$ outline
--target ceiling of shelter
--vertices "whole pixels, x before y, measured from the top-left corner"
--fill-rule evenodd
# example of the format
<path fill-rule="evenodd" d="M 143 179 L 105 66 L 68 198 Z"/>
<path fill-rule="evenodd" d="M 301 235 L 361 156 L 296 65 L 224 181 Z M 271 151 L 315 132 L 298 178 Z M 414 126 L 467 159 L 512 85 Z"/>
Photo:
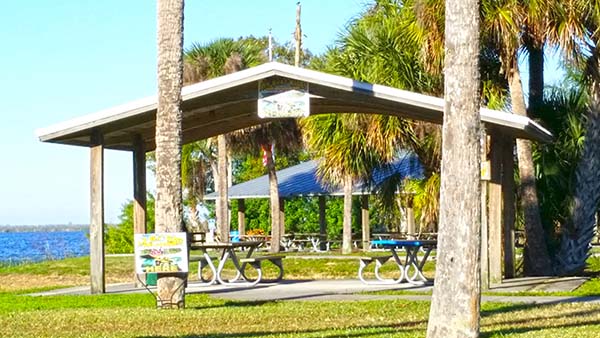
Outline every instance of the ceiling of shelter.
<path fill-rule="evenodd" d="M 311 114 L 347 112 L 368 113 L 384 113 L 412 119 L 438 123 L 442 122 L 444 100 L 388 87 L 368 84 L 337 76 L 275 63 L 269 63 L 260 66 L 186 87 L 182 90 L 183 132 L 183 141 L 186 143 L 270 121 L 258 117 L 257 112 L 258 87 L 260 80 L 276 76 L 303 81 L 309 84 Z M 153 150 L 155 146 L 155 134 L 156 97 L 152 97 L 55 125 L 38 131 L 37 133 L 41 141 L 83 146 L 91 146 L 91 133 L 96 129 L 102 133 L 105 147 L 111 149 L 132 150 L 135 137 L 141 137 L 147 150 Z M 527 118 L 501 112 L 482 109 L 482 119 L 488 127 L 496 128 L 514 137 L 530 138 L 541 141 L 551 141 L 551 134 Z"/>

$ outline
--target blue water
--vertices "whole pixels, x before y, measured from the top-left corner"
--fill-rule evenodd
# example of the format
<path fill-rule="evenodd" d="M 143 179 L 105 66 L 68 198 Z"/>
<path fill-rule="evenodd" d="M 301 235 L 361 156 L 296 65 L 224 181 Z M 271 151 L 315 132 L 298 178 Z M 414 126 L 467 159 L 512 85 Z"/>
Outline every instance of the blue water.
<path fill-rule="evenodd" d="M 87 232 L 81 231 L 74 231 L 62 232 L 0 232 L 0 264 L 5 263 L 12 263 L 35 262 L 45 260 L 50 260 L 59 259 L 67 257 L 75 257 L 89 255 L 89 241 L 86 236 Z"/>

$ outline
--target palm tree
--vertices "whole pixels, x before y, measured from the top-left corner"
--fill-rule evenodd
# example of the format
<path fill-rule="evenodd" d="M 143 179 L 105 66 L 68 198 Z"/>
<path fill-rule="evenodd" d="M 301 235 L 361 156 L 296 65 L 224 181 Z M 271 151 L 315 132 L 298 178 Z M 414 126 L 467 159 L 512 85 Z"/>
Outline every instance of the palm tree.
<path fill-rule="evenodd" d="M 327 57 L 328 71 L 366 81 L 439 96 L 443 91 L 441 72 L 430 72 L 419 57 L 422 45 L 406 34 L 409 27 L 404 23 L 411 14 L 407 5 L 400 6 L 395 0 L 379 0 L 359 18 L 352 22 L 337 42 L 337 46 Z M 435 173 L 439 173 L 441 136 L 440 127 L 431 123 L 384 117 L 371 117 L 371 120 L 382 119 L 395 124 L 396 132 L 405 135 L 405 141 L 400 143 L 415 152 L 425 169 L 425 179 L 430 183 L 439 182 Z M 403 180 L 388 180 L 377 189 L 380 204 L 390 213 L 397 213 L 396 192 Z M 438 194 L 424 194 L 420 196 L 424 206 L 429 206 L 428 210 L 423 220 L 437 220 Z M 377 128 L 370 128 L 374 135 L 380 132 Z M 385 130 L 392 130 L 390 124 Z M 374 123 L 372 127 L 380 124 Z"/>
<path fill-rule="evenodd" d="M 265 150 L 267 161 L 266 165 L 269 177 L 271 218 L 271 252 L 279 252 L 281 240 L 285 230 L 283 221 L 280 217 L 280 201 L 274 155 L 271 150 L 274 144 L 278 153 L 287 154 L 294 152 L 302 147 L 301 140 L 301 134 L 295 119 L 287 119 L 280 121 L 274 121 L 237 131 L 229 134 L 229 142 L 235 145 L 236 152 L 251 152 L 256 153 L 261 150 Z"/>
<path fill-rule="evenodd" d="M 231 39 L 219 39 L 204 45 L 195 43 L 185 54 L 184 83 L 189 84 L 194 83 L 233 72 L 262 63 L 265 59 L 264 54 L 264 41 L 252 38 L 235 40 Z M 217 157 L 216 166 L 211 166 L 213 170 L 213 177 L 215 177 L 215 189 L 219 194 L 216 205 L 218 235 L 221 241 L 229 241 L 228 181 L 228 143 L 225 135 L 218 135 L 217 140 Z"/>
<path fill-rule="evenodd" d="M 549 36 L 552 42 L 560 46 L 568 61 L 585 65 L 584 78 L 588 87 L 589 101 L 586 114 L 585 137 L 582 156 L 576 170 L 575 177 L 574 200 L 572 210 L 571 222 L 564 227 L 560 250 L 558 256 L 561 273 L 570 273 L 582 270 L 585 266 L 585 262 L 589 254 L 591 240 L 595 232 L 596 218 L 596 213 L 600 199 L 600 152 L 598 148 L 600 141 L 600 2 L 576 0 L 567 2 L 554 2 L 552 9 L 552 28 Z"/>
<path fill-rule="evenodd" d="M 427 337 L 479 337 L 480 283 L 481 208 L 480 195 L 480 124 L 479 112 L 480 108 L 479 79 L 479 5 L 477 0 L 446 0 L 445 47 L 445 104 L 443 129 L 441 186 L 440 193 L 440 218 L 437 265 L 428 326 Z"/>
<path fill-rule="evenodd" d="M 157 232 L 183 232 L 181 177 L 182 114 L 181 109 L 181 96 L 183 65 L 183 0 L 158 0 L 158 105 L 156 119 L 156 192 L 155 219 Z M 180 275 L 159 277 L 157 285 L 157 306 L 165 308 L 176 307 L 181 308 L 185 307 L 185 275 Z"/>
<path fill-rule="evenodd" d="M 327 114 L 329 115 L 314 116 L 301 120 L 302 130 L 306 144 L 319 160 L 318 173 L 325 183 L 336 186 L 342 185 L 344 193 L 344 209 L 342 247 L 342 253 L 346 254 L 351 252 L 352 248 L 351 206 L 353 185 L 359 180 L 368 181 L 374 169 L 392 161 L 396 149 L 410 137 L 406 132 L 406 128 L 398 128 L 396 123 L 403 123 L 394 117 L 378 115 L 342 114 Z"/>
<path fill-rule="evenodd" d="M 213 152 L 212 142 L 208 139 L 194 142 L 183 145 L 182 150 L 182 161 L 181 165 L 182 175 L 182 186 L 184 198 L 184 203 L 189 210 L 189 227 L 195 231 L 202 231 L 206 232 L 205 224 L 201 224 L 198 218 L 198 212 L 197 207 L 202 201 L 208 185 L 211 183 L 212 175 L 208 175 L 209 169 L 216 166 L 215 159 Z M 214 172 L 218 172 L 215 168 Z"/>
<path fill-rule="evenodd" d="M 486 39 L 490 40 L 497 46 L 502 64 L 504 73 L 507 77 L 513 113 L 527 117 L 527 113 L 518 63 L 518 52 L 521 45 L 522 28 L 527 26 L 527 31 L 531 33 L 535 29 L 539 31 L 543 30 L 543 24 L 538 27 L 534 25 L 537 12 L 529 8 L 527 4 L 512 0 L 504 1 L 482 1 L 482 30 Z M 551 275 L 553 271 L 552 264 L 546 243 L 544 230 L 541 218 L 535 178 L 535 168 L 532 156 L 531 142 L 524 139 L 517 139 L 517 153 L 519 168 L 521 203 L 523 208 L 526 237 L 526 241 L 524 257 L 525 261 L 525 274 L 530 275 Z M 531 40 L 531 35 L 526 35 Z"/>

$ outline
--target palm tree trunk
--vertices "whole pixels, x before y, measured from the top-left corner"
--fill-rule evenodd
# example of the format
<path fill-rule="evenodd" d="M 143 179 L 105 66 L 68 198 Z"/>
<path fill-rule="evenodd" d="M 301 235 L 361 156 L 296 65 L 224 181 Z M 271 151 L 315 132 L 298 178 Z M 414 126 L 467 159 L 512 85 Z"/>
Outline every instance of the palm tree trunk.
<path fill-rule="evenodd" d="M 228 191 L 227 158 L 228 153 L 227 148 L 227 140 L 224 134 L 217 137 L 218 141 L 217 149 L 218 155 L 218 176 L 216 180 L 218 192 L 218 198 L 216 206 L 217 208 L 216 213 L 218 234 L 220 242 L 229 242 L 229 224 Z"/>
<path fill-rule="evenodd" d="M 528 41 L 526 40 L 526 45 L 529 57 L 529 72 L 528 70 L 529 78 L 529 111 L 535 113 L 543 103 L 544 79 L 544 56 L 543 45 L 537 46 L 534 41 Z"/>
<path fill-rule="evenodd" d="M 479 9 L 477 0 L 447 0 L 445 11 L 445 105 L 442 132 L 442 155 L 440 197 L 440 208 L 438 250 L 434 287 L 429 318 L 427 337 L 432 338 L 478 337 L 480 326 L 480 255 L 481 237 L 480 166 L 479 67 L 478 63 L 479 47 Z"/>
<path fill-rule="evenodd" d="M 156 120 L 156 188 L 155 221 L 157 232 L 183 232 L 181 174 L 182 121 L 181 102 L 181 96 L 183 65 L 183 0 L 158 0 L 158 106 Z M 157 306 L 163 308 L 185 308 L 185 275 L 177 274 L 160 274 L 157 284 Z"/>
<path fill-rule="evenodd" d="M 353 180 L 351 175 L 345 175 L 343 183 L 344 200 L 343 217 L 343 224 L 342 247 L 342 254 L 348 254 L 352 252 L 352 196 Z"/>
<path fill-rule="evenodd" d="M 271 218 L 271 252 L 280 252 L 281 232 L 280 205 L 278 186 L 278 182 L 276 173 L 275 164 L 273 160 L 272 151 L 270 146 L 266 146 L 265 149 L 267 160 L 267 166 L 269 177 L 270 202 Z"/>
<path fill-rule="evenodd" d="M 597 48 L 588 62 L 589 72 L 591 76 L 590 99 L 586 122 L 586 132 L 582 156 L 576 170 L 575 178 L 574 206 L 572 215 L 573 229 L 564 229 L 558 258 L 560 262 L 560 272 L 564 274 L 578 273 L 584 269 L 590 253 L 590 244 L 595 234 L 596 222 L 596 213 L 600 199 L 600 151 L 599 147 L 600 143 L 600 63 L 599 52 Z"/>
<path fill-rule="evenodd" d="M 532 156 L 531 142 L 529 140 L 517 139 L 517 151 L 520 180 L 521 203 L 524 211 L 526 241 L 524 254 L 525 270 L 526 275 L 535 276 L 553 275 L 552 263 L 548 251 L 545 239 L 545 232 L 542 224 L 537 193 L 535 178 L 535 171 Z M 508 75 L 509 87 L 511 98 L 513 113 L 518 115 L 527 116 L 520 75 L 516 61 Z"/>

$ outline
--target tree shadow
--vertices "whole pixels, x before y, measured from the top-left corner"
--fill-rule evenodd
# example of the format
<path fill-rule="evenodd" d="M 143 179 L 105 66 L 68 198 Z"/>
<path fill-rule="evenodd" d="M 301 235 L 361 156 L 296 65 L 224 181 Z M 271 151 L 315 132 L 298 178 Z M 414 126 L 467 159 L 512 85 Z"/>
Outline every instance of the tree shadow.
<path fill-rule="evenodd" d="M 402 332 L 406 334 L 411 334 L 412 337 L 420 336 L 424 336 L 424 329 L 419 327 L 426 325 L 428 321 L 424 320 L 422 321 L 402 322 L 402 323 L 379 325 L 367 325 L 351 326 L 334 329 L 340 332 L 331 332 L 332 328 L 298 330 L 281 330 L 249 332 L 215 333 L 195 334 L 179 336 L 166 336 L 162 335 L 142 336 L 138 336 L 138 338 L 166 338 L 170 337 L 189 338 L 220 338 L 243 337 L 256 337 L 271 336 L 290 335 L 294 334 L 300 336 L 304 336 L 308 335 L 331 338 L 354 337 L 358 338 L 365 337 L 379 337 L 396 333 Z M 365 332 L 357 332 L 362 330 L 369 330 Z"/>
<path fill-rule="evenodd" d="M 536 316 L 526 318 L 514 317 L 508 320 L 492 322 L 494 326 L 505 326 L 505 328 L 480 333 L 482 338 L 496 336 L 503 336 L 511 334 L 534 332 L 544 330 L 549 328 L 562 329 L 573 327 L 578 327 L 592 325 L 600 325 L 600 320 L 596 319 L 585 319 L 553 326 L 548 326 L 548 322 L 564 320 L 565 317 L 572 318 L 578 318 L 593 317 L 598 318 L 600 314 L 600 308 L 596 308 L 587 310 L 581 310 L 571 311 L 567 314 L 562 312 L 548 315 L 543 310 L 563 301 L 542 305 L 530 304 L 526 305 L 522 304 L 503 307 L 500 311 L 486 311 L 484 315 L 483 311 L 481 316 L 490 316 L 494 314 L 508 313 L 514 311 L 525 310 L 533 308 L 537 309 L 540 314 Z M 519 326 L 524 324 L 528 324 L 525 326 Z"/>

